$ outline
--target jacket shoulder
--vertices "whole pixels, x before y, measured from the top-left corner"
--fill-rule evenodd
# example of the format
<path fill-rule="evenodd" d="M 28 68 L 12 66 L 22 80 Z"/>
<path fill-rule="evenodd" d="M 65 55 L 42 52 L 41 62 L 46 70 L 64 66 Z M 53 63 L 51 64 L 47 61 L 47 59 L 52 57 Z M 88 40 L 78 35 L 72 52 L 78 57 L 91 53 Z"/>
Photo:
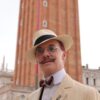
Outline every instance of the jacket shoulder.
<path fill-rule="evenodd" d="M 34 91 L 28 95 L 26 100 L 38 100 L 40 93 L 41 88 L 38 89 Z"/>
<path fill-rule="evenodd" d="M 80 83 L 76 81 L 74 83 L 76 84 L 74 84 L 76 89 L 74 90 L 78 89 L 79 92 L 83 94 L 84 94 L 84 95 L 86 99 L 87 100 L 100 100 L 100 95 L 98 91 L 93 87 Z"/>

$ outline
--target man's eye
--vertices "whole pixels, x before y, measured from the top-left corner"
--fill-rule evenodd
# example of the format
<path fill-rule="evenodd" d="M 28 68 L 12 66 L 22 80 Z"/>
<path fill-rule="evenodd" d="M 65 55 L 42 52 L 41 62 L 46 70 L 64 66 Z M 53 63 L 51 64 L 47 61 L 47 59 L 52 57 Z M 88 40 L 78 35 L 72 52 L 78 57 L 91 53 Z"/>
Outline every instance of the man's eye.
<path fill-rule="evenodd" d="M 36 52 L 39 53 L 43 53 L 44 50 L 41 48 L 37 48 Z"/>
<path fill-rule="evenodd" d="M 54 51 L 55 49 L 55 47 L 54 46 L 50 46 L 49 49 L 49 51 Z"/>

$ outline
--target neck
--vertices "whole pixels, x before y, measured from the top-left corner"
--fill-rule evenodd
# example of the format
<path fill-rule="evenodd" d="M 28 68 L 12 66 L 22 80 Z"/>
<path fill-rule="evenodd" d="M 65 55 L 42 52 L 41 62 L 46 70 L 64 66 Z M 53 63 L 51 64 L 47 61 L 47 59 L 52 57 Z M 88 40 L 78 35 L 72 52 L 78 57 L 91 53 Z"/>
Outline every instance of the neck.
<path fill-rule="evenodd" d="M 48 73 L 46 74 L 45 72 L 44 76 L 45 78 L 49 77 L 58 72 L 61 70 L 65 69 L 63 68 L 60 69 L 54 72 Z"/>

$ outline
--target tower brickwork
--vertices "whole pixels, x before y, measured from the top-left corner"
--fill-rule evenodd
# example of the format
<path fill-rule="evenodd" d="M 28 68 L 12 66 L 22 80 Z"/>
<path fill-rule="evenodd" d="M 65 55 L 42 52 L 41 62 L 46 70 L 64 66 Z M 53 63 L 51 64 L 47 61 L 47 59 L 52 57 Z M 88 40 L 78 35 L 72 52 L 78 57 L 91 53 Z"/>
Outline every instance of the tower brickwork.
<path fill-rule="evenodd" d="M 34 38 L 33 35 L 36 30 L 43 28 L 48 28 L 54 31 L 59 35 L 60 34 L 69 34 L 72 36 L 74 43 L 72 47 L 67 53 L 67 58 L 65 66 L 66 66 L 65 68 L 67 72 L 68 73 L 75 79 L 79 81 L 81 81 L 82 73 L 81 65 L 81 61 L 80 42 L 80 38 L 79 27 L 78 4 L 78 0 L 21 0 L 20 3 L 19 24 L 18 27 L 17 48 L 16 53 L 16 63 L 14 79 L 14 85 L 25 86 L 33 86 L 35 85 L 36 69 L 35 65 L 31 65 L 33 64 L 29 62 L 28 61 L 26 58 L 26 54 L 28 50 L 32 47 L 32 38 Z M 41 73 L 39 73 L 39 76 L 41 76 Z M 39 70 L 38 72 L 40 72 Z"/>

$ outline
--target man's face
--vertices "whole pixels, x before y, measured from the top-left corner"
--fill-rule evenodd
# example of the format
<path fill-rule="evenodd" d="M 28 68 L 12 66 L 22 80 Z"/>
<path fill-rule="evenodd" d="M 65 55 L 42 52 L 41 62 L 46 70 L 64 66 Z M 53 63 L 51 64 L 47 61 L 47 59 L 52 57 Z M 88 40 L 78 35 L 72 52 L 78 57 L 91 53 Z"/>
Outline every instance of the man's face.
<path fill-rule="evenodd" d="M 54 73 L 58 71 L 64 67 L 65 55 L 65 51 L 61 49 L 59 42 L 55 40 L 51 40 L 47 42 L 42 44 L 36 48 L 36 53 L 35 51 L 36 59 L 36 60 L 39 66 L 42 70 L 45 76 L 49 76 L 49 75 Z"/>

